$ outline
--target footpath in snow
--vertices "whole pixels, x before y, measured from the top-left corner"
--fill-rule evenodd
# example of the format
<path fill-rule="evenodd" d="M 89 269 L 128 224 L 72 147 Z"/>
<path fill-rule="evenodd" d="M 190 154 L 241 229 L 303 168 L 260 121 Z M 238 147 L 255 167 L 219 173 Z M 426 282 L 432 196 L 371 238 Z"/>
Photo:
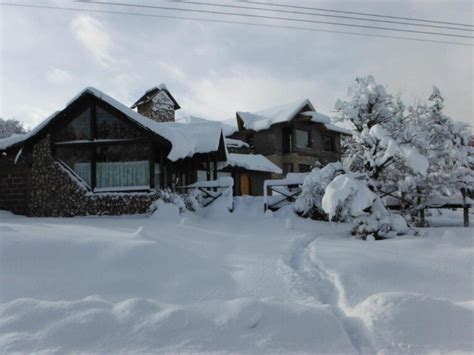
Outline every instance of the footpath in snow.
<path fill-rule="evenodd" d="M 138 351 L 249 352 L 373 353 L 382 351 L 414 354 L 434 351 L 473 352 L 474 317 L 473 266 L 473 230 L 454 226 L 424 229 L 424 237 L 402 237 L 387 241 L 369 242 L 354 240 L 347 236 L 347 226 L 301 219 L 286 210 L 264 215 L 261 200 L 252 198 L 238 200 L 234 214 L 217 204 L 195 214 L 179 216 L 173 206 L 164 204 L 154 216 L 55 218 L 23 218 L 0 211 L 0 348 L 5 351 L 96 352 Z M 456 225 L 458 215 L 448 221 Z"/>

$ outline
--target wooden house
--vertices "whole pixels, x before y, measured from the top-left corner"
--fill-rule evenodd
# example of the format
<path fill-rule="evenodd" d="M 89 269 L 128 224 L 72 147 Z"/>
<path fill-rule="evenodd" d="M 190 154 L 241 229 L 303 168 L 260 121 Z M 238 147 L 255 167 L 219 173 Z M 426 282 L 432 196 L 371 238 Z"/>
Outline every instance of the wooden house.
<path fill-rule="evenodd" d="M 217 178 L 218 162 L 226 161 L 227 153 L 220 123 L 194 123 L 191 128 L 175 122 L 161 122 L 158 115 L 153 118 L 145 117 L 96 89 L 87 88 L 69 102 L 63 110 L 55 113 L 26 135 L 14 136 L 0 141 L 0 208 L 23 214 L 43 216 L 97 214 L 144 213 L 156 198 L 158 190 L 190 184 L 200 179 L 211 180 Z"/>

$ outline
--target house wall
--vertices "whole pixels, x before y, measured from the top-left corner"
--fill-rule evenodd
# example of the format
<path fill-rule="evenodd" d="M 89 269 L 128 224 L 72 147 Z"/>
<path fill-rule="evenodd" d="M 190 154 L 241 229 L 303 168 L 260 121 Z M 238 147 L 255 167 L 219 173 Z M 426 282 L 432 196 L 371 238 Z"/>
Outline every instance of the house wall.
<path fill-rule="evenodd" d="M 222 170 L 223 171 L 232 173 L 232 177 L 234 180 L 234 185 L 233 192 L 234 196 L 241 196 L 242 194 L 240 187 L 240 179 L 242 174 L 246 174 L 249 176 L 250 184 L 250 196 L 263 196 L 263 184 L 265 180 L 271 179 L 272 175 L 271 173 L 267 172 L 252 171 L 240 168 L 228 167 Z"/>
<path fill-rule="evenodd" d="M 159 196 L 158 192 L 142 193 L 133 193 L 121 194 L 117 193 L 99 194 L 92 194 L 79 184 L 75 178 L 53 158 L 51 151 L 50 135 L 33 146 L 31 177 L 31 186 L 27 214 L 31 216 L 51 217 L 64 216 L 93 215 L 115 215 L 144 213 L 148 211 L 151 205 Z"/>
<path fill-rule="evenodd" d="M 293 172 L 299 172 L 299 164 L 312 165 L 319 161 L 322 165 L 341 160 L 341 137 L 340 133 L 332 131 L 328 131 L 323 124 L 311 122 L 306 116 L 298 115 L 292 121 L 273 125 L 268 129 L 255 132 L 246 130 L 238 131 L 230 137 L 248 142 L 248 136 L 252 133 L 254 144 L 251 152 L 257 154 L 262 154 L 278 166 L 283 169 L 285 164 L 292 164 Z M 311 147 L 304 148 L 296 146 L 296 128 L 310 132 Z M 285 153 L 283 143 L 283 133 L 284 129 L 290 129 L 292 137 L 291 151 Z M 322 134 L 329 135 L 333 137 L 335 145 L 335 151 L 324 151 Z M 283 176 L 278 174 L 273 174 L 272 178 L 280 178 Z"/>
<path fill-rule="evenodd" d="M 15 165 L 13 159 L 0 159 L 0 210 L 7 210 L 17 214 L 28 214 L 28 205 L 30 186 L 31 167 L 26 158 L 20 159 Z"/>

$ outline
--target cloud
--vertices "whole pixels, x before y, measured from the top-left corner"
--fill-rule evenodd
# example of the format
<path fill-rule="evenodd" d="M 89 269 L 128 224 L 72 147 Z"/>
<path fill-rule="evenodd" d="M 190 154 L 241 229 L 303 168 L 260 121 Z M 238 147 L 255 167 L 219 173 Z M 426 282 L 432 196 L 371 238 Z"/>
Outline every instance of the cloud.
<path fill-rule="evenodd" d="M 45 76 L 46 80 L 54 84 L 58 84 L 67 83 L 75 79 L 74 75 L 68 71 L 60 68 L 52 67 L 48 69 L 48 70 L 45 74 Z"/>
<path fill-rule="evenodd" d="M 82 15 L 75 17 L 71 23 L 71 30 L 76 38 L 95 58 L 101 65 L 106 66 L 114 63 L 115 61 L 111 53 L 113 45 L 111 38 L 104 25 L 98 20 L 88 15 Z"/>
<path fill-rule="evenodd" d="M 332 109 L 334 93 L 327 89 L 323 83 L 315 77 L 307 79 L 279 77 L 262 70 L 245 71 L 241 70 L 230 70 L 214 73 L 188 83 L 185 93 L 176 93 L 176 97 L 183 109 L 182 114 L 192 114 L 213 119 L 222 119 L 233 117 L 236 111 L 254 111 L 268 107 L 291 102 L 299 99 L 310 98 L 317 110 L 327 113 Z M 321 105 L 322 101 L 327 105 Z"/>

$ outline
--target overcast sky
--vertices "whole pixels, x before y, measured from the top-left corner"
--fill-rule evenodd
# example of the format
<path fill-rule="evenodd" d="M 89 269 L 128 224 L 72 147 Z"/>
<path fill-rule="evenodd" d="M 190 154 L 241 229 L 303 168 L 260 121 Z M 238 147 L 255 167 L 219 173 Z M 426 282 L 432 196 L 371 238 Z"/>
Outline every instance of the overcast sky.
<path fill-rule="evenodd" d="M 38 9 L 0 7 L 1 57 L 0 117 L 19 119 L 32 127 L 53 112 L 63 108 L 65 103 L 85 87 L 93 86 L 126 104 L 131 104 L 149 88 L 164 82 L 182 107 L 179 114 L 190 114 L 213 119 L 224 119 L 234 116 L 236 111 L 251 111 L 308 97 L 319 111 L 330 114 L 336 99 L 344 97 L 348 86 L 355 77 L 371 74 L 393 94 L 401 92 L 408 103 L 428 97 L 434 84 L 440 88 L 446 99 L 446 112 L 459 121 L 473 122 L 473 47 L 466 47 L 283 29 L 127 16 L 112 14 L 94 14 Z M 472 1 L 345 1 L 301 1 L 297 4 L 366 12 L 434 19 L 455 22 L 472 23 L 473 14 Z M 44 1 L 31 1 L 24 2 L 75 7 L 94 7 L 89 5 L 71 4 L 66 0 Z M 291 25 L 333 29 L 341 28 L 318 25 L 286 23 Z M 213 17 L 208 15 L 174 13 L 182 16 Z M 159 1 L 147 1 L 155 4 L 178 5 Z M 113 7 L 117 11 L 134 11 L 129 9 Z M 154 13 L 174 14 L 154 9 Z M 263 21 L 232 18 L 243 21 Z M 139 12 L 153 13 L 145 9 Z M 361 32 L 365 30 L 348 29 Z"/>

